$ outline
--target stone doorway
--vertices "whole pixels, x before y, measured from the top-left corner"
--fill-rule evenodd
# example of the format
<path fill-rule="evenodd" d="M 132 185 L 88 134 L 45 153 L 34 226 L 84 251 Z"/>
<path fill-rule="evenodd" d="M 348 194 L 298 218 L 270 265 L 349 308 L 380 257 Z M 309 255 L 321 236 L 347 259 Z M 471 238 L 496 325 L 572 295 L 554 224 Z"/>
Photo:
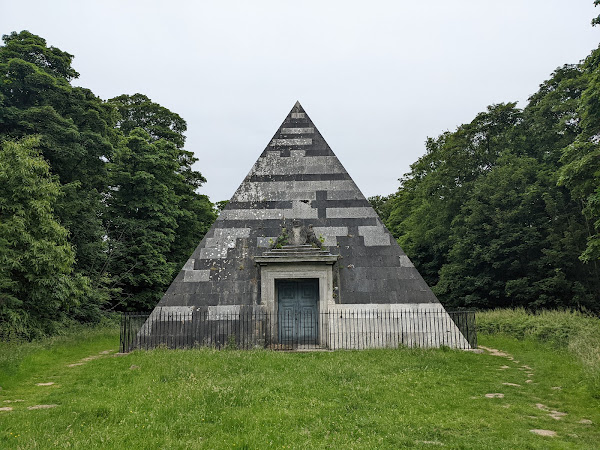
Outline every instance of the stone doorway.
<path fill-rule="evenodd" d="M 333 265 L 339 257 L 312 245 L 299 245 L 267 250 L 263 255 L 254 257 L 255 262 L 260 265 L 260 278 L 261 288 L 260 303 L 262 307 L 271 317 L 270 334 L 284 347 L 301 348 L 304 340 L 307 346 L 326 346 L 325 339 L 328 335 L 328 321 L 323 317 L 335 303 L 333 296 Z M 296 313 L 306 316 L 296 318 Z M 287 345 L 284 340 L 294 345 Z M 281 327 L 278 323 L 282 320 Z"/>

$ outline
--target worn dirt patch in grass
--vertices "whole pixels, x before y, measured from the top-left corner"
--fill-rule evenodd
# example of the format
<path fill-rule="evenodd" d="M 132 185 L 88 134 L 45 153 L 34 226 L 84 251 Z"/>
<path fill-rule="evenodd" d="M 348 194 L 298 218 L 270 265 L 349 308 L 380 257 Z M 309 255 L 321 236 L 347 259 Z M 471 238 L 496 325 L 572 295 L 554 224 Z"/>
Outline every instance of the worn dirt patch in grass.
<path fill-rule="evenodd" d="M 556 420 L 560 420 L 565 416 L 569 414 L 562 412 L 554 410 L 552 410 L 544 404 L 538 403 L 537 402 L 536 407 L 541 410 L 548 413 L 549 416 Z"/>
<path fill-rule="evenodd" d="M 116 351 L 114 350 L 102 350 L 104 351 L 100 351 L 97 355 L 91 355 L 83 358 L 78 361 L 78 362 L 69 364 L 66 366 L 70 368 L 81 366 L 85 364 L 87 362 L 95 360 L 104 357 Z"/>
<path fill-rule="evenodd" d="M 39 405 L 30 406 L 26 409 L 30 410 L 47 409 L 53 408 L 59 406 L 55 404 L 43 404 Z"/>
<path fill-rule="evenodd" d="M 557 434 L 555 431 L 542 429 L 532 429 L 531 432 L 541 436 L 546 436 L 553 437 L 557 435 Z"/>
<path fill-rule="evenodd" d="M 492 348 L 479 345 L 479 349 L 480 348 L 486 351 L 493 356 L 507 357 L 510 356 L 509 354 L 500 350 Z"/>

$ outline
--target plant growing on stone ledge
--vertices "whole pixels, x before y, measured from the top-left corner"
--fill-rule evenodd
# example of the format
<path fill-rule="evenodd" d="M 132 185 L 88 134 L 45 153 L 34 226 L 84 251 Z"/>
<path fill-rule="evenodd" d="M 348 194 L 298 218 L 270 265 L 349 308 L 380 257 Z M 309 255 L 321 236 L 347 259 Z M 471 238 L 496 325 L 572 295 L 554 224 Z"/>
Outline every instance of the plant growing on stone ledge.
<path fill-rule="evenodd" d="M 288 239 L 287 228 L 283 227 L 281 232 L 274 244 L 273 248 L 277 248 L 280 249 L 284 246 L 288 244 Z"/>
<path fill-rule="evenodd" d="M 321 247 L 320 245 L 321 250 L 325 250 L 326 249 L 324 244 L 325 240 L 325 238 L 324 236 L 320 234 L 318 239 L 319 239 L 320 243 L 321 241 Z"/>

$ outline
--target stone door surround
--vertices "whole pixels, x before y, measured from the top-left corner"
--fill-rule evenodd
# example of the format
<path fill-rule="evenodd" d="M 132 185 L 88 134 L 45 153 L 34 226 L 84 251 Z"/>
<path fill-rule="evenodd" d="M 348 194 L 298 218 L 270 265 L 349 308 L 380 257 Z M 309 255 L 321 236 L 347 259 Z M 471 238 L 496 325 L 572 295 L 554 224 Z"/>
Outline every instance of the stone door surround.
<path fill-rule="evenodd" d="M 267 252 L 262 256 L 254 257 L 255 262 L 260 265 L 261 295 L 261 303 L 266 312 L 270 313 L 272 318 L 272 335 L 277 335 L 278 326 L 277 322 L 278 312 L 278 294 L 275 280 L 318 279 L 318 313 L 327 313 L 334 304 L 333 291 L 333 264 L 338 260 L 337 256 L 320 250 L 314 251 L 296 251 L 291 250 L 279 252 L 275 251 Z"/>

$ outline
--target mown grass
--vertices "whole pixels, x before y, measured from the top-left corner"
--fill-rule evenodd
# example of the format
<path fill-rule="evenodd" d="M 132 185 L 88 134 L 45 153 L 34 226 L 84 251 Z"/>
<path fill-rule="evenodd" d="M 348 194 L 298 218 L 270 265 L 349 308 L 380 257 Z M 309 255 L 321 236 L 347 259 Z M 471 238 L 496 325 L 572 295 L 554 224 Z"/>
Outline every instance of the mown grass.
<path fill-rule="evenodd" d="M 99 353 L 118 348 L 118 331 L 102 329 L 64 337 L 48 345 L 34 344 L 35 348 L 8 356 L 1 344 L 0 405 L 15 408 L 9 412 L 0 412 L 0 447 L 27 448 L 74 447 L 107 448 L 426 448 L 443 446 L 454 448 L 596 448 L 600 437 L 600 402 L 589 394 L 586 366 L 567 348 L 503 335 L 479 335 L 481 345 L 506 350 L 513 358 L 448 350 L 401 349 L 312 353 L 286 353 L 263 351 L 217 351 L 208 349 L 180 351 L 162 349 L 119 356 Z M 544 437 L 531 433 L 531 429 L 555 430 L 557 437 Z M 567 414 L 558 421 L 536 403 Z M 53 409 L 27 410 L 37 404 L 57 404 Z M 66 367 L 88 356 L 97 357 L 78 366 Z M 503 393 L 505 398 L 485 398 L 487 393 Z M 42 382 L 55 382 L 53 386 L 35 386 Z M 592 424 L 580 423 L 582 419 L 592 420 Z M 3 403 L 19 399 L 24 402 Z"/>

